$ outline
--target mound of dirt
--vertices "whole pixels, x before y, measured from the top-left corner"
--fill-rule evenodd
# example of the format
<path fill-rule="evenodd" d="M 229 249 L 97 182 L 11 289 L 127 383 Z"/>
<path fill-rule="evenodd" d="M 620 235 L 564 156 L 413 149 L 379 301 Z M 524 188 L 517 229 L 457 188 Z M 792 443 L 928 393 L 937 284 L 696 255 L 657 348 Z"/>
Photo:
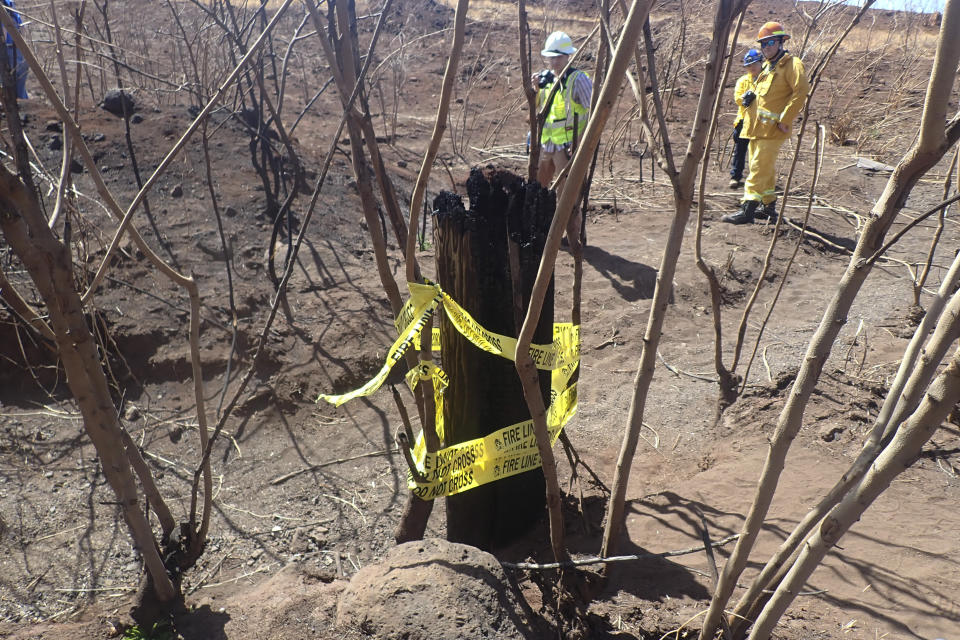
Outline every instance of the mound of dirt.
<path fill-rule="evenodd" d="M 517 639 L 537 637 L 510 586 L 504 571 L 495 557 L 474 547 L 437 539 L 428 539 L 393 547 L 381 563 L 364 567 L 352 579 L 340 598 L 337 621 L 340 626 L 356 628 L 376 638 L 405 638 L 409 640 L 436 638 L 471 640 L 480 638 Z"/>

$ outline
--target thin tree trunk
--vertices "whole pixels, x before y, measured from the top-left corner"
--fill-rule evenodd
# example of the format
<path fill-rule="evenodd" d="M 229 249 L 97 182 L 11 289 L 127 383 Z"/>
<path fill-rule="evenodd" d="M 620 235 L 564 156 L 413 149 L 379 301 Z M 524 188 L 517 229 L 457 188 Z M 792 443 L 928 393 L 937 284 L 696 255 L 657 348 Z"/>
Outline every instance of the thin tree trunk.
<path fill-rule="evenodd" d="M 532 73 L 530 58 L 530 51 L 531 47 L 525 0 L 518 0 L 518 17 L 519 51 L 521 81 L 528 108 L 528 128 L 529 141 L 527 171 L 527 180 L 532 182 L 537 180 L 540 151 L 540 131 L 539 120 L 537 116 L 536 97 L 537 93 L 530 84 Z"/>
<path fill-rule="evenodd" d="M 146 462 L 141 454 L 140 450 L 125 428 L 121 428 L 121 437 L 127 456 L 143 487 L 145 495 L 160 524 L 162 535 L 161 541 L 165 541 L 176 526 L 176 522 L 167 504 L 163 499 Z"/>
<path fill-rule="evenodd" d="M 73 156 L 73 141 L 68 129 L 63 132 L 63 153 L 54 209 L 48 221 L 48 226 L 55 228 L 64 204 L 68 186 L 72 186 L 72 178 L 70 167 Z M 56 54 L 65 100 L 70 94 L 70 87 L 63 50 L 62 30 L 59 24 L 54 0 L 50 0 L 51 17 L 53 22 L 56 42 Z M 73 104 L 75 111 L 75 118 L 78 119 L 79 107 L 79 87 L 82 52 L 80 45 L 81 32 L 78 27 L 75 34 L 77 59 L 76 65 L 77 81 L 74 89 Z M 77 27 L 82 23 L 82 15 L 86 5 L 84 1 L 76 10 L 75 18 Z"/>
<path fill-rule="evenodd" d="M 365 219 L 371 236 L 379 275 L 394 316 L 400 312 L 403 303 L 400 291 L 388 262 L 385 241 L 378 214 L 362 140 L 365 135 L 368 139 L 374 136 L 372 128 L 365 134 L 362 126 L 365 120 L 356 107 L 351 105 L 350 98 L 356 93 L 356 99 L 364 101 L 362 87 L 357 86 L 358 80 L 352 38 L 355 33 L 350 24 L 351 15 L 342 3 L 333 7 L 337 12 L 337 26 L 329 24 L 330 40 L 326 35 L 328 31 L 315 5 L 310 1 L 306 3 L 322 48 L 329 65 L 340 95 L 341 102 L 347 114 L 347 123 L 351 146 L 351 159 Z M 386 0 L 367 55 L 367 67 L 392 0 Z M 392 186 L 386 176 L 380 179 L 381 168 L 375 170 L 382 189 L 389 189 L 382 192 L 386 201 L 392 198 Z M 413 366 L 415 361 L 407 358 L 408 365 Z M 330 45 L 331 40 L 337 48 L 336 52 Z M 336 38 L 336 30 L 340 30 L 340 37 Z"/>
<path fill-rule="evenodd" d="M 110 395 L 108 383 L 100 363 L 96 343 L 87 326 L 79 296 L 74 288 L 71 261 L 68 249 L 54 238 L 43 217 L 33 194 L 12 174 L 0 164 L 0 226 L 8 242 L 26 267 L 46 304 L 69 386 L 84 419 L 84 425 L 101 461 L 103 472 L 115 494 L 134 541 L 142 554 L 158 600 L 165 603 L 176 597 L 177 591 L 166 572 L 148 521 L 139 505 L 138 493 L 122 441 L 122 427 Z M 6 111 L 16 116 L 16 109 Z"/>
<path fill-rule="evenodd" d="M 795 563 L 761 613 L 749 636 L 750 640 L 767 640 L 781 617 L 826 554 L 860 517 L 879 495 L 889 487 L 894 478 L 904 471 L 915 461 L 923 446 L 932 436 L 960 399 L 960 351 L 958 351 L 947 368 L 937 379 L 927 392 L 922 404 L 904 425 L 900 427 L 894 439 L 880 455 L 865 477 L 823 520 L 819 528 L 803 547 Z"/>
<path fill-rule="evenodd" d="M 6 277 L 4 273 L 0 267 L 0 297 L 23 322 L 49 341 L 55 341 L 55 336 L 51 328 L 23 298 Z"/>
<path fill-rule="evenodd" d="M 408 232 L 406 252 L 406 273 L 408 282 L 416 282 L 419 275 L 415 254 L 416 250 L 416 241 L 419 218 L 426 194 L 429 178 L 446 126 L 450 101 L 465 37 L 466 16 L 470 0 L 458 0 L 454 18 L 454 34 L 449 57 L 445 68 L 433 131 L 411 196 L 408 224 Z"/>
<path fill-rule="evenodd" d="M 69 386 L 84 419 L 84 426 L 96 449 L 105 475 L 114 492 L 135 543 L 140 547 L 156 599 L 163 603 L 173 600 L 178 592 L 166 571 L 147 517 L 138 505 L 138 493 L 122 442 L 122 427 L 112 399 L 95 340 L 86 323 L 82 302 L 74 286 L 72 263 L 69 247 L 56 239 L 42 213 L 27 154 L 27 143 L 21 127 L 13 74 L 5 55 L 0 57 L 1 98 L 13 147 L 18 177 L 0 163 L 0 228 L 11 247 L 26 267 L 46 305 Z M 0 20 L 6 30 L 16 30 L 6 9 L 1 9 Z M 17 32 L 15 39 L 25 59 L 34 57 Z"/>
<path fill-rule="evenodd" d="M 347 122 L 351 148 L 351 161 L 365 220 L 372 240 L 377 268 L 381 282 L 389 299 L 394 317 L 398 316 L 403 304 L 399 289 L 391 269 L 386 251 L 386 245 L 374 195 L 369 169 L 362 140 L 363 136 L 359 122 L 361 118 L 356 112 L 352 112 Z M 356 63 L 347 4 L 342 1 L 334 4 L 332 8 L 336 11 L 337 25 L 339 33 L 337 56 L 333 63 L 338 63 L 344 85 L 340 92 L 342 100 L 346 100 L 350 94 L 348 89 L 356 85 Z"/>
<path fill-rule="evenodd" d="M 710 130 L 701 160 L 698 188 L 697 215 L 694 249 L 695 263 L 707 280 L 710 293 L 714 334 L 714 366 L 718 376 L 719 395 L 716 413 L 718 421 L 723 410 L 735 401 L 740 379 L 723 365 L 722 306 L 720 284 L 713 267 L 705 261 L 702 251 L 702 235 L 705 206 L 706 179 L 709 168 L 709 156 L 716 130 L 724 92 L 718 90 L 714 107 L 714 114 L 711 120 Z M 741 11 L 731 39 L 730 51 L 726 61 L 720 85 L 725 86 L 734 58 L 744 14 Z"/>
<path fill-rule="evenodd" d="M 945 217 L 949 207 L 945 206 L 940 209 L 938 216 L 938 223 L 931 242 L 922 271 L 917 278 L 914 287 L 914 305 L 920 308 L 920 297 L 932 266 L 935 253 L 945 226 Z M 954 172 L 956 171 L 960 174 L 960 146 L 954 151 L 954 157 L 944 181 L 942 200 L 948 199 Z M 958 189 L 953 189 L 956 194 Z M 958 175 L 958 181 L 960 181 L 960 175 Z"/>
<path fill-rule="evenodd" d="M 915 410 L 953 340 L 957 339 L 960 328 L 953 326 L 947 331 L 938 330 L 924 350 L 919 367 L 915 368 L 924 341 L 940 318 L 948 296 L 952 294 L 960 277 L 960 255 L 958 255 L 906 350 L 897 373 L 873 427 L 859 455 L 840 479 L 814 508 L 808 512 L 770 559 L 740 599 L 730 616 L 730 622 L 735 638 L 744 636 L 747 628 L 769 597 L 769 590 L 783 579 L 787 560 L 794 555 L 802 542 L 813 528 L 864 475 L 879 453 L 889 431 Z M 960 296 L 954 296 L 946 313 L 954 317 L 960 316 Z"/>
<path fill-rule="evenodd" d="M 399 204 L 393 184 L 388 174 L 377 142 L 372 120 L 367 104 L 366 95 L 360 95 L 363 105 L 363 114 L 360 124 L 370 157 L 371 162 L 380 191 L 382 199 L 398 245 L 402 255 L 406 251 L 407 237 L 406 223 Z M 380 12 L 386 12 L 392 0 L 388 0 Z"/>
<path fill-rule="evenodd" d="M 7 11 L 0 11 L 0 21 L 18 48 L 72 137 L 83 160 L 108 208 L 120 221 L 107 253 L 86 293 L 80 299 L 80 307 L 93 293 L 104 276 L 123 234 L 128 230 L 140 249 L 161 272 L 187 291 L 191 305 L 191 353 L 198 418 L 200 424 L 202 453 L 195 475 L 190 514 L 191 532 L 190 557 L 196 558 L 202 550 L 209 524 L 212 502 L 212 480 L 209 464 L 210 441 L 207 434 L 198 343 L 199 321 L 199 293 L 194 280 L 179 273 L 160 259 L 144 241 L 131 223 L 137 208 L 158 178 L 184 147 L 191 136 L 206 119 L 218 100 L 237 77 L 253 53 L 260 47 L 293 0 L 285 0 L 244 57 L 232 71 L 211 100 L 201 111 L 187 130 L 174 145 L 139 191 L 125 211 L 120 206 L 106 185 L 98 168 L 80 134 L 79 128 L 53 87 L 33 53 L 16 30 Z M 158 598 L 167 600 L 167 591 L 156 574 L 155 567 L 150 569 L 150 558 L 147 558 L 148 569 L 153 577 Z M 200 526 L 196 526 L 197 488 L 202 477 L 204 487 L 203 511 L 200 517 Z M 7 111 L 14 114 L 15 106 Z M 130 527 L 139 526 L 135 521 Z M 149 524 L 145 532 L 149 535 Z"/>
<path fill-rule="evenodd" d="M 643 420 L 648 391 L 653 378 L 657 351 L 669 301 L 672 293 L 673 281 L 685 229 L 691 211 L 695 174 L 707 141 L 716 93 L 719 89 L 725 51 L 733 17 L 747 5 L 746 1 L 735 8 L 733 0 L 720 0 L 714 20 L 713 34 L 692 132 L 680 171 L 670 177 L 673 184 L 675 213 L 661 259 L 638 367 L 627 426 L 616 465 L 614 481 L 611 491 L 601 552 L 605 557 L 614 552 L 623 524 L 627 486 Z M 666 144 L 668 133 L 662 124 L 661 135 Z"/>
<path fill-rule="evenodd" d="M 370 160 L 387 214 L 401 253 L 405 253 L 407 233 L 406 224 L 397 197 L 380 152 L 367 101 L 366 93 L 362 90 L 358 96 L 359 108 L 350 110 L 350 122 L 362 130 L 362 136 L 370 156 Z M 336 4 L 341 32 L 341 38 L 346 38 L 351 44 L 352 51 L 349 55 L 354 65 L 350 70 L 344 69 L 338 87 L 344 97 L 349 96 L 352 88 L 351 80 L 356 74 L 356 48 L 358 47 L 354 7 L 354 2 L 350 1 Z M 390 11 L 393 0 L 386 0 L 379 10 L 380 16 L 373 41 L 375 41 Z M 349 25 L 348 31 L 342 31 L 345 25 Z"/>
<path fill-rule="evenodd" d="M 407 240 L 404 254 L 406 261 L 405 270 L 407 282 L 419 282 L 421 276 L 416 254 L 416 241 L 420 213 L 426 194 L 426 188 L 446 125 L 450 100 L 465 36 L 466 16 L 469 0 L 458 0 L 454 18 L 454 33 L 450 53 L 444 73 L 433 131 L 411 197 L 407 226 Z M 424 501 L 411 493 L 396 536 L 398 542 L 411 536 L 421 537 L 425 531 L 427 519 L 433 507 L 432 501 Z M 436 451 L 440 444 L 436 431 L 433 386 L 430 380 L 425 380 L 418 387 L 424 395 L 423 430 L 428 451 Z M 431 331 L 433 326 L 431 321 L 423 330 L 420 353 L 420 360 L 432 363 Z"/>
<path fill-rule="evenodd" d="M 331 8 L 337 12 L 337 28 L 330 24 L 330 40 L 325 36 L 328 32 L 314 3 L 310 0 L 307 5 L 322 48 L 327 59 L 345 110 L 351 148 L 351 159 L 366 223 L 371 236 L 379 276 L 395 318 L 399 313 L 403 304 L 400 291 L 388 262 L 385 241 L 374 197 L 362 140 L 366 135 L 369 147 L 374 136 L 372 127 L 364 134 L 364 122 L 370 124 L 358 110 L 351 106 L 349 98 L 355 93 L 360 100 L 363 88 L 357 85 L 356 64 L 352 40 L 355 36 L 347 6 L 338 4 Z M 432 501 L 425 501 L 411 494 L 394 535 L 395 541 L 399 543 L 422 538 L 433 506 Z M 440 446 L 433 425 L 434 413 L 430 384 L 421 384 L 414 390 L 418 411 L 429 451 L 436 451 Z M 385 202 L 395 201 L 391 184 L 382 167 L 375 169 Z M 369 65 L 375 43 L 389 9 L 390 0 L 383 7 L 365 64 Z M 408 351 L 404 360 L 411 369 L 417 365 L 417 355 L 412 351 Z M 375 159 L 382 165 L 374 140 L 371 151 L 376 150 Z M 429 326 L 424 328 L 425 335 L 430 335 Z M 331 40 L 337 48 L 336 53 L 330 46 Z M 399 234 L 395 228 L 398 239 L 407 237 Z M 341 37 L 336 37 L 336 29 Z"/>
<path fill-rule="evenodd" d="M 620 41 L 614 54 L 609 71 L 602 87 L 596 110 L 591 116 L 578 149 L 571 162 L 567 180 L 568 188 L 563 189 L 548 237 L 525 319 L 518 340 L 516 366 L 535 427 L 538 447 L 547 483 L 547 504 L 550 516 L 551 546 L 557 561 L 564 561 L 567 556 L 564 541 L 562 517 L 560 509 L 561 493 L 556 474 L 556 469 L 546 424 L 545 405 L 539 393 L 537 369 L 528 353 L 553 273 L 560 242 L 579 195 L 579 188 L 588 170 L 596 147 L 620 88 L 641 28 L 649 12 L 652 0 L 634 0 L 624 26 Z"/>

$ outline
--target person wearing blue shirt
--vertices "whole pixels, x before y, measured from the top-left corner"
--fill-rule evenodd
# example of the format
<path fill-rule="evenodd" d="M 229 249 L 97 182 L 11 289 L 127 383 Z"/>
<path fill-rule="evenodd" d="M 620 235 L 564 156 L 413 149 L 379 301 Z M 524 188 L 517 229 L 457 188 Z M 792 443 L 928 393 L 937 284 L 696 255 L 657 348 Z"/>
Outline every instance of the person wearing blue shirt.
<path fill-rule="evenodd" d="M 18 99 L 27 99 L 28 95 L 25 89 L 28 66 L 23 58 L 21 53 L 17 50 L 12 37 L 9 33 L 5 33 L 6 39 L 7 57 L 8 63 L 15 76 L 16 82 L 16 91 Z M 0 0 L 3 6 L 8 12 L 19 29 L 22 24 L 22 19 L 20 14 L 16 9 L 13 0 Z"/>

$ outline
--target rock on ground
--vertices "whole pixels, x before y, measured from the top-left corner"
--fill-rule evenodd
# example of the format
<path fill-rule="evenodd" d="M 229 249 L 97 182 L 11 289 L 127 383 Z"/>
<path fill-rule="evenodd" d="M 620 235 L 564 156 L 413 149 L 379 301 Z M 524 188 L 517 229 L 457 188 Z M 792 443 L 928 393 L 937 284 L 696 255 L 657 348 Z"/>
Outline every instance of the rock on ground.
<path fill-rule="evenodd" d="M 125 112 L 129 116 L 133 114 L 137 107 L 135 99 L 129 92 L 119 89 L 111 89 L 106 92 L 100 106 L 106 111 L 118 117 L 123 117 Z"/>
<path fill-rule="evenodd" d="M 395 546 L 381 563 L 365 567 L 356 574 L 341 595 L 338 607 L 337 623 L 379 638 L 474 640 L 482 638 L 517 639 L 536 637 L 526 615 L 521 608 L 502 568 L 495 557 L 474 547 L 437 539 L 429 539 Z"/>

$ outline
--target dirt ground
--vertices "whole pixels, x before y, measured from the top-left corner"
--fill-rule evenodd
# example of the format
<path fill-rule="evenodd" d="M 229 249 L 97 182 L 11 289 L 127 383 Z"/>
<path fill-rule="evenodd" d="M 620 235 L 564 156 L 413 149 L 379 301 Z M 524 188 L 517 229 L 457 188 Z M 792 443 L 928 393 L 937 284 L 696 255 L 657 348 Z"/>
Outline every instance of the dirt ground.
<path fill-rule="evenodd" d="M 336 601 L 347 580 L 393 547 L 393 531 L 407 498 L 405 464 L 393 436 L 400 418 L 388 391 L 337 408 L 313 401 L 321 393 L 345 391 L 365 382 L 380 366 L 395 337 L 343 138 L 267 348 L 214 454 L 214 514 L 208 548 L 183 581 L 187 610 L 177 616 L 177 631 L 185 638 L 261 639 L 348 636 L 360 632 L 335 626 Z M 747 331 L 747 357 L 795 246 L 800 243 L 782 293 L 763 332 L 742 398 L 716 420 L 712 318 L 706 281 L 693 262 L 693 220 L 688 228 L 646 412 L 643 439 L 629 481 L 626 528 L 619 551 L 629 554 L 698 547 L 740 531 L 771 435 L 805 347 L 849 259 L 861 224 L 886 183 L 887 172 L 857 168 L 858 156 L 893 164 L 908 145 L 919 121 L 925 70 L 903 74 L 896 35 L 907 18 L 890 12 L 875 12 L 852 37 L 850 47 L 880 42 L 888 53 L 866 66 L 871 81 L 836 72 L 825 80 L 811 119 L 823 123 L 827 140 L 847 121 L 849 145 L 835 137 L 824 151 L 824 165 L 808 223 L 815 236 L 782 231 Z M 0 310 L 0 638 L 113 638 L 127 621 L 142 568 L 65 384 L 42 347 Z M 625 425 L 660 256 L 672 217 L 672 192 L 663 174 L 655 174 L 629 117 L 632 95 L 626 91 L 601 149 L 586 224 L 579 412 L 566 429 L 578 455 L 606 486 L 591 482 L 583 470 L 569 486 L 572 469 L 558 449 L 561 480 L 571 489 L 565 502 L 569 546 L 574 556 L 598 554 L 604 507 Z M 920 457 L 864 515 L 810 580 L 778 627 L 776 638 L 960 639 L 960 429 L 945 423 Z M 151 214 L 134 222 L 161 256 L 199 281 L 204 306 L 201 342 L 207 407 L 213 416 L 247 370 L 274 295 L 265 267 L 271 228 L 242 127 L 224 111 L 210 138 L 227 248 L 223 251 L 204 175 L 200 143 L 193 141 L 150 195 Z M 836 343 L 793 448 L 775 500 L 741 585 L 746 585 L 792 528 L 858 454 L 912 332 L 912 268 L 925 255 L 936 223 L 928 221 L 907 235 L 869 277 Z M 188 300 L 127 244 L 94 299 L 100 335 L 108 336 L 110 370 L 125 425 L 145 454 L 163 493 L 179 518 L 188 508 L 198 432 L 187 335 Z M 461 192 L 469 167 L 491 163 L 523 173 L 524 114 L 513 59 L 515 16 L 497 2 L 479 2 L 470 31 L 449 133 L 430 184 L 431 199 L 441 188 Z M 616 565 L 586 616 L 592 638 L 689 638 L 698 629 L 712 592 L 711 565 L 704 553 Z M 382 47 L 403 87 L 393 131 L 381 146 L 402 200 L 408 198 L 431 129 L 450 34 L 411 40 L 450 26 L 452 9 L 412 0 L 400 8 Z M 703 249 L 708 261 L 723 269 L 725 339 L 729 342 L 760 273 L 773 228 L 762 224 L 734 227 L 718 221 L 737 206 L 719 151 L 712 156 L 706 191 Z M 138 93 L 142 121 L 131 126 L 140 168 L 152 169 L 192 119 L 186 99 Z M 127 202 L 136 191 L 121 120 L 94 107 L 82 111 L 83 132 L 111 188 Z M 96 194 L 86 172 L 77 173 L 85 217 L 75 232 L 86 253 L 77 268 L 89 275 L 101 259 L 114 227 L 89 196 Z M 319 167 L 340 111 L 332 89 L 321 97 L 296 134 L 298 149 L 310 169 Z M 23 103 L 29 137 L 47 169 L 59 167 L 54 111 L 31 84 L 34 98 Z M 670 130 L 680 158 L 699 89 L 696 37 L 679 80 Z M 916 186 L 894 231 L 941 200 L 949 156 Z M 814 166 L 809 133 L 802 147 L 786 215 L 802 220 Z M 501 561 L 552 560 L 545 521 L 521 543 L 496 551 Z M 955 209 L 949 212 L 926 290 L 935 290 L 960 241 Z M 750 9 L 743 32 L 779 15 L 796 30 L 801 24 L 790 3 Z M 592 3 L 568 3 L 569 21 L 549 21 L 581 37 L 592 27 Z M 569 309 L 573 259 L 564 251 L 557 262 L 557 312 Z M 668 44 L 679 8 L 659 4 L 653 14 L 654 33 Z M 542 592 L 530 574 L 515 573 L 519 592 L 539 612 Z M 233 344 L 225 256 L 229 258 L 238 332 Z M 444 537 L 442 499 L 430 518 L 428 536 Z M 23 284 L 25 275 L 0 245 L 5 274 Z M 937 31 L 932 25 L 916 27 L 915 42 L 929 43 Z M 396 246 L 390 248 L 397 282 L 403 282 L 403 264 Z M 785 146 L 779 165 L 783 185 L 792 155 Z M 374 116 L 377 130 L 393 130 L 389 114 Z M 432 248 L 425 242 L 418 258 L 432 269 Z M 721 568 L 731 544 L 715 551 Z M 298 216 L 306 209 L 309 194 L 297 201 Z"/>

